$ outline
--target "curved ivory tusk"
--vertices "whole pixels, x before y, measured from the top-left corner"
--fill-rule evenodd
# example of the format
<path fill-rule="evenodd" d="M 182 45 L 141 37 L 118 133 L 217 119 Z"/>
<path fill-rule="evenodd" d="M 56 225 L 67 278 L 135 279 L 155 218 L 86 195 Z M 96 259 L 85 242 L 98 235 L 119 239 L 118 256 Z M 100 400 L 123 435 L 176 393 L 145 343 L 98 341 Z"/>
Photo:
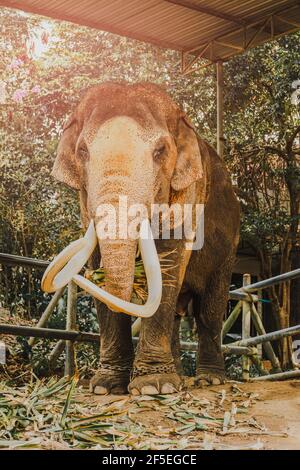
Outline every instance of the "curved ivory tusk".
<path fill-rule="evenodd" d="M 50 263 L 43 276 L 41 284 L 42 290 L 49 293 L 54 292 L 68 284 L 72 280 L 73 276 L 79 272 L 91 256 L 97 244 L 97 240 L 93 220 L 92 220 L 84 237 L 78 240 L 73 242 L 67 247 Z"/>
<path fill-rule="evenodd" d="M 162 290 L 162 280 L 160 264 L 148 219 L 144 219 L 141 224 L 139 246 L 144 265 L 148 286 L 148 298 L 146 304 L 140 305 L 125 301 L 111 294 L 100 288 L 90 281 L 82 276 L 77 274 L 87 261 L 93 252 L 97 244 L 97 238 L 93 220 L 91 221 L 88 229 L 84 237 L 72 243 L 59 254 L 50 264 L 44 274 L 42 281 L 42 289 L 47 292 L 53 292 L 62 287 L 72 280 L 83 289 L 97 299 L 103 302 L 112 310 L 143 318 L 149 318 L 156 312 L 161 302 Z"/>
<path fill-rule="evenodd" d="M 141 235 L 139 239 L 139 245 L 141 252 L 141 256 L 143 260 L 148 286 L 148 298 L 146 304 L 140 305 L 125 301 L 109 293 L 95 285 L 95 284 L 79 275 L 73 276 L 73 281 L 83 289 L 99 300 L 106 304 L 111 310 L 118 312 L 122 312 L 136 317 L 147 318 L 151 317 L 157 310 L 161 302 L 162 290 L 162 280 L 160 264 L 148 219 L 144 219 L 141 224 Z"/>

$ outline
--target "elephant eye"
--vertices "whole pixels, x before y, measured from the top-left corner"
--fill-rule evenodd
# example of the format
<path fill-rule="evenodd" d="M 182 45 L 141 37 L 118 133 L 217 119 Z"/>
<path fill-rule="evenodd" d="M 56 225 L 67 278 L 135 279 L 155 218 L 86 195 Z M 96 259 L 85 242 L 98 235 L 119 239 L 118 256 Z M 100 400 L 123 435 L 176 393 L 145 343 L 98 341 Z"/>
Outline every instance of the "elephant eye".
<path fill-rule="evenodd" d="M 155 160 L 159 160 L 162 156 L 164 153 L 166 149 L 166 148 L 165 144 L 163 144 L 161 145 L 155 149 L 153 153 L 153 157 Z"/>
<path fill-rule="evenodd" d="M 82 142 L 78 148 L 77 151 L 77 155 L 82 158 L 85 159 L 87 159 L 89 157 L 89 153 L 86 145 L 85 142 Z"/>

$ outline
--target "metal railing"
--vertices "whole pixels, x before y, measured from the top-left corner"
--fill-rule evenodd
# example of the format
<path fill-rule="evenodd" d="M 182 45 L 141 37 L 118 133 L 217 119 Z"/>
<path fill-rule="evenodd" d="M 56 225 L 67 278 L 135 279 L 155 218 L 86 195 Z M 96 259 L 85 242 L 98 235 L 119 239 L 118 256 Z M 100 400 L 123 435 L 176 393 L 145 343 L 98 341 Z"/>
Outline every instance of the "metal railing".
<path fill-rule="evenodd" d="M 300 325 L 295 326 L 270 333 L 266 333 L 263 323 L 255 305 L 259 299 L 258 295 L 253 294 L 259 290 L 264 289 L 276 284 L 288 281 L 300 276 L 300 268 L 292 271 L 252 284 L 250 274 L 244 274 L 242 288 L 229 291 L 229 299 L 239 301 L 224 323 L 222 331 L 222 339 L 226 336 L 241 313 L 242 313 L 242 339 L 236 342 L 222 345 L 222 350 L 224 354 L 242 355 L 243 371 L 243 380 L 250 380 L 250 362 L 256 365 L 262 376 L 251 379 L 252 380 L 272 380 L 300 376 L 300 370 L 281 372 L 280 363 L 270 342 L 286 337 L 300 334 Z M 66 288 L 62 288 L 55 293 L 39 320 L 36 327 L 20 326 L 5 324 L 0 324 L 0 333 L 10 335 L 29 337 L 28 345 L 33 346 L 37 338 L 57 339 L 58 341 L 50 355 L 49 362 L 53 367 L 64 350 L 66 351 L 65 370 L 65 375 L 73 375 L 75 368 L 74 342 L 99 342 L 99 334 L 76 331 L 77 305 L 77 286 L 71 281 Z M 66 289 L 68 290 L 67 303 L 66 326 L 65 330 L 45 328 L 59 300 L 63 295 Z M 4 253 L 0 253 L 0 264 L 30 267 L 44 270 L 48 266 L 49 262 L 41 260 Z M 269 374 L 264 368 L 258 355 L 257 345 L 263 344 L 265 353 L 272 365 L 273 373 Z M 181 350 L 197 351 L 197 343 L 189 342 L 180 342 Z M 131 327 L 134 334 L 133 340 L 136 344 L 141 322 L 139 318 Z M 250 337 L 251 326 L 252 322 L 259 336 Z"/>

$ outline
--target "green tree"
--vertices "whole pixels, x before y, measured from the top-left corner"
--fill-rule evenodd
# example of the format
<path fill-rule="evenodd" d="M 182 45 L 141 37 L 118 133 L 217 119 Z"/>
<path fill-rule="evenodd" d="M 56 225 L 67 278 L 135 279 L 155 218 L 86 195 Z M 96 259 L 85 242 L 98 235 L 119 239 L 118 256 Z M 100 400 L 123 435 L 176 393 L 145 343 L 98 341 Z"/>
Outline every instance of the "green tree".
<path fill-rule="evenodd" d="M 300 43 L 300 34 L 294 34 L 252 50 L 242 56 L 237 57 L 226 65 L 226 98 L 227 102 L 226 127 L 227 161 L 236 181 L 243 212 L 241 236 L 252 248 L 261 261 L 261 274 L 263 278 L 289 271 L 294 267 L 293 257 L 299 248 L 300 160 L 300 111 L 298 99 L 291 99 L 299 77 Z M 269 295 L 276 324 L 279 329 L 289 326 L 291 313 L 290 308 L 291 297 L 290 282 L 269 288 Z M 291 359 L 291 342 L 287 339 L 281 342 L 280 354 L 283 366 L 289 366 Z"/>

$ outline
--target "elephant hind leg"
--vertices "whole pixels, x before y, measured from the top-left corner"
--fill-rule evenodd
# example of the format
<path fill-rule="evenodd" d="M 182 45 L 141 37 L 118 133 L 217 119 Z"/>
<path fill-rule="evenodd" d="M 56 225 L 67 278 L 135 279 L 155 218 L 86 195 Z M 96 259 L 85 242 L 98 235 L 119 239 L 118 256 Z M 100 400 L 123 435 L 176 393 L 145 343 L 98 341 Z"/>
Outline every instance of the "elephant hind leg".
<path fill-rule="evenodd" d="M 198 349 L 196 383 L 202 386 L 212 384 L 216 385 L 224 382 L 225 378 L 224 363 L 221 347 L 221 333 L 224 315 L 226 311 L 229 289 L 234 261 L 234 256 L 229 256 L 226 261 L 217 271 L 213 273 L 205 287 L 204 295 L 200 297 L 197 293 L 193 300 L 195 320 L 196 321 L 199 340 Z"/>

